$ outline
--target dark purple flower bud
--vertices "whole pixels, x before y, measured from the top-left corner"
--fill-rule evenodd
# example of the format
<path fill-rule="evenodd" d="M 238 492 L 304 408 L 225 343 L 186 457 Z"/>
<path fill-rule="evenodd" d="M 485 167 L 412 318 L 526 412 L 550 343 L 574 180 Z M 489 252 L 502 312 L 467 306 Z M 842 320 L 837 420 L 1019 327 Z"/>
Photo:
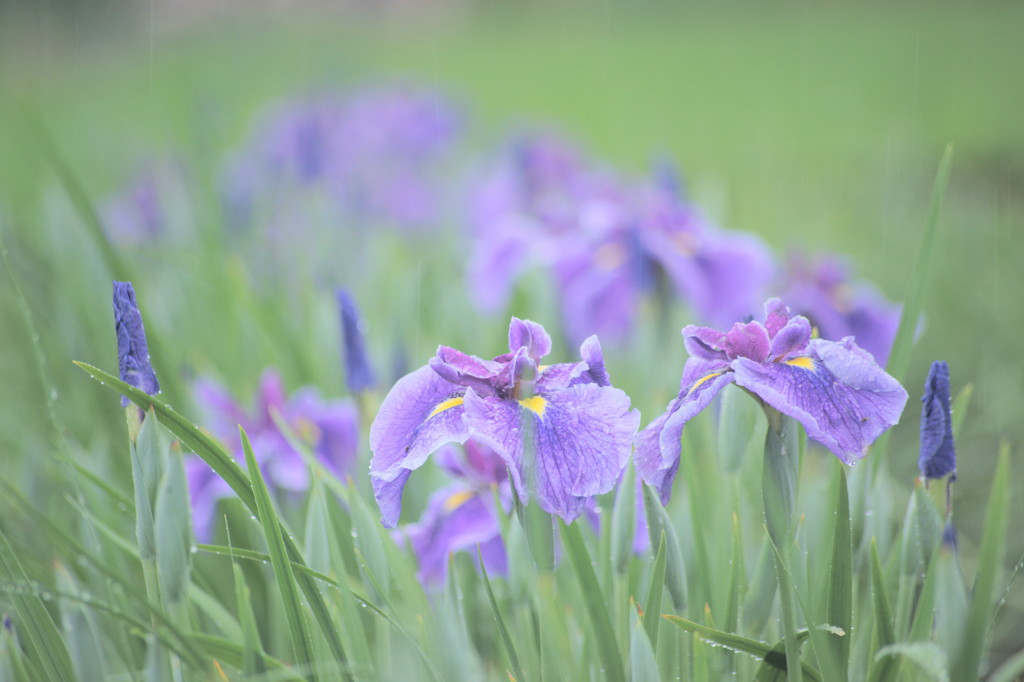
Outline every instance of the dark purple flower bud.
<path fill-rule="evenodd" d="M 9 615 L 5 613 L 3 616 L 3 628 L 9 632 L 13 632 L 13 624 L 11 619 Z"/>
<path fill-rule="evenodd" d="M 335 291 L 340 313 L 343 336 L 343 358 L 349 391 L 354 394 L 360 394 L 376 385 L 377 379 L 368 359 L 364 342 L 365 324 L 359 313 L 355 300 L 347 290 L 339 288 Z"/>
<path fill-rule="evenodd" d="M 130 282 L 119 282 L 115 281 L 113 285 L 113 307 L 118 350 L 120 377 L 126 383 L 142 390 L 152 396 L 161 390 L 150 361 L 143 323 L 137 304 L 133 288 Z M 130 401 L 122 395 L 122 406 L 127 407 Z"/>
<path fill-rule="evenodd" d="M 937 361 L 932 364 L 925 386 L 921 419 L 919 468 L 923 478 L 928 479 L 942 478 L 949 474 L 956 475 L 956 461 L 950 407 L 950 388 L 948 364 L 943 361 Z"/>

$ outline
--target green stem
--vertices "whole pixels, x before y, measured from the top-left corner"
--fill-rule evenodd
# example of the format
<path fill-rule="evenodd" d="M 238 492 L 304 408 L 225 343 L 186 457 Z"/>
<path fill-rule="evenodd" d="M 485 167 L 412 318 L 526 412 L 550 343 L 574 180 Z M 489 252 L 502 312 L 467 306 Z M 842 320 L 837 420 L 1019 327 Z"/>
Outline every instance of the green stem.
<path fill-rule="evenodd" d="M 774 561 L 781 605 L 788 678 L 789 682 L 800 682 L 802 678 L 800 644 L 797 634 L 795 599 L 788 575 L 787 555 L 792 538 L 799 453 L 796 423 L 773 408 L 764 406 L 768 422 L 765 444 L 765 455 L 763 473 L 763 500 L 766 527 L 770 538 L 775 546 Z"/>

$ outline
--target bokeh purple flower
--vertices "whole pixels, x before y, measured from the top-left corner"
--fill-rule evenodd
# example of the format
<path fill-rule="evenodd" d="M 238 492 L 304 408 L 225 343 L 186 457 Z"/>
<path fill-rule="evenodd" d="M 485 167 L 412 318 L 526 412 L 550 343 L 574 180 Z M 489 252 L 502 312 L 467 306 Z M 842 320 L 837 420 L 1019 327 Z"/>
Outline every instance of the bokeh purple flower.
<path fill-rule="evenodd" d="M 478 545 L 488 574 L 503 575 L 507 572 L 507 555 L 500 532 L 499 513 L 506 513 L 511 507 L 511 492 L 505 462 L 493 450 L 471 439 L 466 441 L 463 447 L 445 446 L 438 451 L 436 461 L 457 480 L 432 495 L 422 516 L 418 521 L 400 528 L 396 533 L 408 542 L 418 560 L 420 580 L 425 584 L 437 584 L 444 582 L 450 554 L 460 551 L 475 552 Z M 495 490 L 504 510 L 496 510 Z"/>
<path fill-rule="evenodd" d="M 788 259 L 785 277 L 781 286 L 782 297 L 796 314 L 804 315 L 818 331 L 821 338 L 834 340 L 852 335 L 861 348 L 871 353 L 881 366 L 886 364 L 899 324 L 902 306 L 890 302 L 870 283 L 863 281 L 852 282 L 849 269 L 839 258 L 828 256 L 821 256 L 811 259 L 795 252 Z"/>
<path fill-rule="evenodd" d="M 119 365 L 120 380 L 151 395 L 159 393 L 160 386 L 151 364 L 145 332 L 132 283 L 114 281 L 113 286 L 113 306 Z M 122 395 L 122 406 L 127 407 L 130 401 Z"/>
<path fill-rule="evenodd" d="M 187 177 L 181 164 L 167 159 L 149 161 L 140 167 L 127 182 L 104 200 L 99 207 L 100 222 L 107 237 L 116 244 L 134 246 L 146 245 L 165 239 L 182 225 L 191 223 L 191 217 L 186 215 L 190 209 L 186 181 Z"/>
<path fill-rule="evenodd" d="M 704 321 L 724 324 L 751 313 L 763 298 L 763 293 L 775 272 L 770 251 L 753 235 L 721 230 L 709 224 L 692 205 L 682 199 L 676 182 L 667 180 L 665 169 L 654 180 L 635 185 L 621 180 L 551 135 L 520 140 L 503 164 L 484 181 L 476 191 L 471 214 L 474 242 L 467 273 L 471 294 L 480 310 L 491 313 L 505 304 L 516 280 L 533 267 L 549 271 L 560 299 L 564 332 L 573 344 L 594 333 L 614 343 L 628 338 L 644 299 L 660 298 L 663 306 L 680 299 Z"/>
<path fill-rule="evenodd" d="M 849 337 L 837 342 L 812 338 L 810 322 L 802 316 L 793 316 L 778 298 L 766 301 L 764 322 L 735 323 L 728 333 L 703 327 L 687 326 L 681 331 L 690 357 L 684 367 L 678 396 L 670 402 L 665 413 L 649 424 L 638 436 L 635 463 L 644 480 L 658 489 L 663 502 L 667 503 L 680 458 L 680 438 L 684 425 L 711 402 L 715 395 L 728 384 L 736 383 L 767 405 L 801 422 L 809 437 L 823 444 L 845 463 L 854 463 L 866 454 L 867 447 L 899 419 L 907 399 L 907 392 Z"/>
<path fill-rule="evenodd" d="M 372 484 L 385 527 L 394 527 L 400 514 L 402 493 L 409 475 L 426 461 L 427 457 L 445 443 L 462 443 L 471 437 L 493 449 L 508 466 L 517 492 L 524 502 L 535 495 L 541 508 L 570 522 L 582 512 L 589 498 L 612 489 L 627 462 L 640 413 L 630 409 L 628 395 L 610 385 L 597 337 L 588 338 L 580 348 L 582 361 L 543 366 L 539 360 L 551 351 L 551 339 L 538 323 L 513 318 L 509 329 L 509 352 L 487 361 L 442 345 L 428 365 L 402 378 L 387 395 L 370 430 Z"/>
<path fill-rule="evenodd" d="M 346 220 L 369 219 L 407 228 L 420 228 L 437 219 L 443 203 L 438 168 L 452 151 L 462 131 L 462 117 L 450 101 L 437 94 L 420 89 L 395 87 L 364 91 L 351 97 L 323 96 L 285 103 L 267 116 L 244 148 L 233 158 L 223 182 L 228 216 L 234 224 L 245 224 L 274 203 L 278 195 L 296 189 L 317 188 L 331 198 Z"/>
<path fill-rule="evenodd" d="M 350 472 L 358 456 L 358 417 L 354 407 L 349 400 L 324 401 L 314 387 L 304 387 L 287 396 L 280 375 L 274 370 L 266 370 L 261 377 L 253 411 L 243 409 L 220 385 L 208 380 L 199 380 L 195 386 L 195 398 L 202 415 L 200 421 L 240 462 L 245 460 L 238 428 L 240 424 L 245 430 L 269 488 L 284 493 L 305 491 L 310 485 L 309 470 L 300 453 L 293 448 L 273 419 L 276 414 L 327 470 L 340 477 Z M 200 458 L 190 458 L 186 463 L 196 533 L 199 538 L 209 538 L 212 533 L 217 500 L 231 492 L 228 487 Z"/>
<path fill-rule="evenodd" d="M 925 385 L 920 426 L 920 444 L 919 467 L 923 479 L 937 479 L 952 474 L 952 479 L 956 479 L 956 457 L 951 415 L 949 370 L 946 361 L 934 361 L 931 366 Z"/>

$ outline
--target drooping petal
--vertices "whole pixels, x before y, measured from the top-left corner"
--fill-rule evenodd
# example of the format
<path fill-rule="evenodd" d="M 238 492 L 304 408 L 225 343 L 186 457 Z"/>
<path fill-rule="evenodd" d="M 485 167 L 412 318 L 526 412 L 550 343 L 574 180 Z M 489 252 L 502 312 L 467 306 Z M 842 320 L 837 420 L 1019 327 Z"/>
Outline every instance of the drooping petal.
<path fill-rule="evenodd" d="M 447 382 L 460 386 L 472 387 L 478 392 L 486 394 L 493 392 L 494 386 L 494 378 L 501 372 L 504 367 L 502 363 L 486 360 L 466 354 L 450 347 L 440 346 L 435 357 L 430 359 L 429 366 L 433 371 Z"/>
<path fill-rule="evenodd" d="M 463 420 L 463 407 L 460 387 L 454 385 L 442 378 L 429 366 L 415 371 L 399 381 L 386 396 L 370 429 L 370 444 L 373 455 L 370 466 L 370 471 L 375 493 L 382 510 L 384 526 L 391 527 L 397 522 L 401 492 L 409 471 L 420 467 L 429 455 L 444 443 L 465 441 L 469 434 Z"/>
<path fill-rule="evenodd" d="M 613 487 L 628 459 L 639 420 L 639 411 L 629 409 L 629 398 L 621 390 L 589 384 L 579 384 L 562 391 L 518 401 L 505 401 L 492 397 L 481 397 L 468 390 L 466 396 L 466 420 L 473 438 L 490 445 L 508 464 L 518 492 L 524 500 L 535 494 L 539 505 L 545 511 L 557 514 L 568 522 L 579 516 L 588 498 L 608 491 Z"/>
<path fill-rule="evenodd" d="M 707 360 L 692 356 L 686 363 L 682 375 L 679 395 L 668 404 L 664 413 L 645 427 L 637 437 L 634 459 L 637 471 L 643 481 L 657 488 L 664 505 L 670 499 L 672 485 L 679 465 L 681 432 L 686 422 L 707 406 L 717 393 L 733 379 L 728 364 L 720 360 Z"/>
<path fill-rule="evenodd" d="M 724 333 L 710 328 L 687 325 L 681 331 L 684 341 L 684 345 L 690 357 L 706 360 L 727 361 L 727 357 L 723 347 L 725 337 Z"/>
<path fill-rule="evenodd" d="M 942 478 L 951 473 L 955 476 L 956 468 L 956 459 L 950 408 L 950 389 L 948 363 L 937 361 L 932 364 L 925 386 L 920 427 L 920 446 L 919 467 L 922 477 L 929 479 Z"/>
<path fill-rule="evenodd" d="M 666 463 L 663 459 L 660 444 L 660 435 L 669 416 L 678 406 L 678 398 L 671 402 L 665 412 L 639 432 L 635 442 L 634 463 L 641 480 L 654 487 L 658 492 L 663 504 L 667 504 L 671 496 L 672 485 L 679 466 L 680 457 Z"/>
<path fill-rule="evenodd" d="M 822 443 L 847 464 L 864 457 L 867 448 L 880 434 L 897 422 L 907 399 L 907 393 L 898 382 L 875 364 L 869 354 L 858 348 L 848 336 L 841 343 L 814 339 L 808 347 L 808 354 L 779 363 L 757 363 L 741 357 L 732 362 L 737 384 L 749 390 L 773 407 L 803 423 L 809 437 Z"/>

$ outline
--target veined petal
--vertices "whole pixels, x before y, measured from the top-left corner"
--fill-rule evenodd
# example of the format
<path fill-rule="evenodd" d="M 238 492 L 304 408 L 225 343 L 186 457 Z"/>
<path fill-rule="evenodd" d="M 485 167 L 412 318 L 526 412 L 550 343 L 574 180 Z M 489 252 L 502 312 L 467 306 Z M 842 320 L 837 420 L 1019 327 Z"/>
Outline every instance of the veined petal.
<path fill-rule="evenodd" d="M 577 362 L 573 363 L 561 363 L 544 367 L 537 379 L 535 385 L 535 392 L 549 392 L 563 390 L 576 383 L 591 383 L 587 374 L 588 366 L 586 362 Z"/>
<path fill-rule="evenodd" d="M 679 466 L 680 459 L 678 456 L 666 463 L 663 459 L 660 444 L 660 435 L 669 416 L 677 407 L 678 399 L 674 399 L 669 405 L 665 412 L 639 432 L 635 442 L 634 463 L 641 480 L 652 486 L 658 491 L 663 505 L 667 504 L 671 496 L 672 485 Z"/>
<path fill-rule="evenodd" d="M 486 394 L 493 392 L 494 380 L 505 366 L 501 363 L 487 360 L 466 354 L 450 347 L 440 346 L 437 351 L 436 356 L 429 360 L 429 367 L 440 377 L 446 381 L 457 386 L 472 387 L 479 392 Z"/>
<path fill-rule="evenodd" d="M 469 435 L 463 420 L 463 406 L 460 388 L 443 379 L 429 366 L 415 371 L 400 380 L 386 396 L 370 429 L 370 445 L 373 456 L 369 465 L 375 493 L 382 510 L 382 523 L 390 528 L 397 522 L 402 488 L 410 470 L 420 467 L 428 456 L 443 444 L 451 442 L 463 443 Z"/>
<path fill-rule="evenodd" d="M 691 357 L 704 360 L 728 361 L 723 346 L 726 334 L 710 328 L 687 325 L 681 331 L 684 341 L 684 346 Z"/>
<path fill-rule="evenodd" d="M 473 438 L 488 444 L 508 463 L 518 492 L 524 500 L 534 493 L 542 510 L 557 514 L 568 522 L 579 516 L 589 497 L 609 491 L 615 484 L 629 457 L 632 441 L 639 423 L 639 411 L 629 409 L 629 398 L 621 390 L 592 384 L 579 384 L 559 392 L 535 396 L 528 401 L 505 401 L 492 397 L 481 397 L 468 390 L 466 396 L 466 420 Z"/>
<path fill-rule="evenodd" d="M 811 326 L 806 317 L 796 316 L 791 318 L 776 332 L 771 341 L 770 356 L 773 360 L 788 359 L 793 354 L 799 353 L 805 349 L 811 338 Z"/>
<path fill-rule="evenodd" d="M 580 355 L 583 361 L 586 362 L 588 367 L 585 376 L 590 381 L 600 386 L 610 386 L 610 377 L 605 367 L 605 363 L 601 346 L 597 336 L 593 335 L 584 340 L 580 347 Z"/>
<path fill-rule="evenodd" d="M 907 399 L 907 393 L 898 382 L 875 364 L 869 355 L 847 338 L 838 343 L 817 339 L 810 343 L 807 356 L 797 357 L 782 363 L 756 363 L 741 357 L 732 363 L 737 384 L 753 392 L 768 404 L 803 423 L 809 437 L 822 443 L 847 464 L 862 458 L 868 446 L 882 433 L 897 422 Z"/>
<path fill-rule="evenodd" d="M 768 332 L 770 337 L 774 338 L 783 327 L 785 327 L 791 316 L 789 308 L 778 298 L 770 298 L 764 303 L 765 320 L 764 325 Z"/>
<path fill-rule="evenodd" d="M 528 355 L 536 361 L 549 354 L 552 346 L 551 338 L 540 324 L 529 320 L 523 320 L 513 317 L 510 324 L 509 333 L 509 351 L 513 353 L 520 348 L 527 348 Z"/>
<path fill-rule="evenodd" d="M 757 322 L 736 323 L 725 337 L 722 347 L 730 360 L 739 357 L 746 357 L 759 362 L 765 361 L 768 357 L 771 343 L 767 331 L 763 325 Z"/>
<path fill-rule="evenodd" d="M 677 409 L 669 415 L 659 435 L 659 445 L 662 461 L 662 471 L 678 466 L 678 462 L 681 455 L 681 434 L 686 423 L 709 405 L 720 390 L 734 381 L 734 375 L 730 372 L 714 372 L 697 379 L 684 394 L 680 395 Z M 671 477 L 667 482 L 667 488 L 671 488 Z M 666 485 L 661 486 L 664 495 Z"/>

